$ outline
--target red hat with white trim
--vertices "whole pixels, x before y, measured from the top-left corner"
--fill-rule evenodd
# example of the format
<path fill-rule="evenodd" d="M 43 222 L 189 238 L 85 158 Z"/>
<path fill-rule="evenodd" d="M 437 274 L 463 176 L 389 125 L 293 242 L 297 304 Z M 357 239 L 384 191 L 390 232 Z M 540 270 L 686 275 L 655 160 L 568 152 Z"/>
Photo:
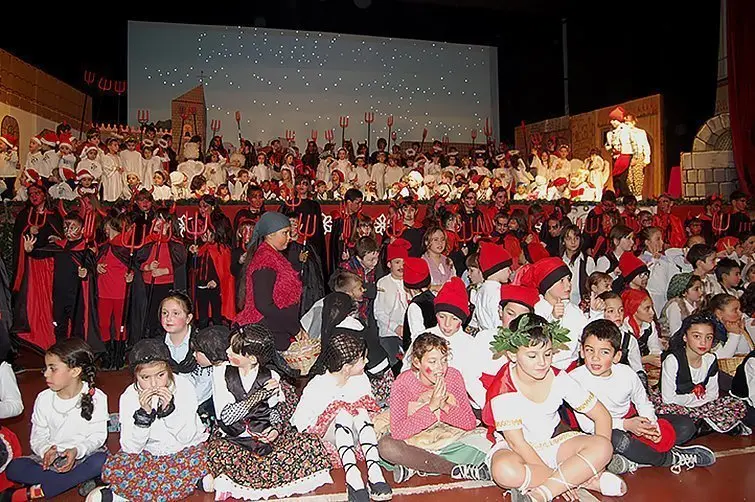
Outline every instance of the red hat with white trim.
<path fill-rule="evenodd" d="M 443 285 L 434 301 L 434 309 L 436 314 L 442 312 L 447 312 L 457 317 L 464 323 L 470 314 L 469 303 L 469 298 L 463 281 L 459 277 L 455 276 Z"/>
<path fill-rule="evenodd" d="M 40 142 L 43 144 L 51 147 L 55 147 L 58 143 L 58 137 L 56 133 L 48 130 L 43 133 L 40 138 Z"/>
<path fill-rule="evenodd" d="M 76 179 L 76 172 L 75 170 L 68 167 L 61 167 L 60 166 L 59 171 L 63 180 L 67 181 Z"/>
<path fill-rule="evenodd" d="M 94 177 L 90 170 L 86 168 L 79 168 L 76 173 L 77 175 L 75 179 L 80 180 L 85 177 L 89 177 L 93 179 L 94 179 Z"/>
<path fill-rule="evenodd" d="M 535 306 L 540 298 L 538 290 L 532 287 L 517 285 L 505 284 L 501 286 L 500 304 L 504 305 L 511 302 L 519 304 L 529 308 L 534 311 Z"/>
<path fill-rule="evenodd" d="M 4 135 L 0 136 L 0 140 L 10 148 L 14 149 L 17 148 L 18 144 L 18 138 L 9 134 L 2 134 Z"/>
<path fill-rule="evenodd" d="M 58 147 L 67 146 L 72 149 L 73 147 L 72 138 L 70 134 L 68 134 L 64 133 L 59 136 L 59 140 Z"/>
<path fill-rule="evenodd" d="M 479 247 L 479 261 L 480 269 L 484 278 L 486 279 L 501 270 L 507 267 L 511 267 L 513 263 L 512 257 L 504 247 L 500 245 L 485 241 L 481 241 Z"/>

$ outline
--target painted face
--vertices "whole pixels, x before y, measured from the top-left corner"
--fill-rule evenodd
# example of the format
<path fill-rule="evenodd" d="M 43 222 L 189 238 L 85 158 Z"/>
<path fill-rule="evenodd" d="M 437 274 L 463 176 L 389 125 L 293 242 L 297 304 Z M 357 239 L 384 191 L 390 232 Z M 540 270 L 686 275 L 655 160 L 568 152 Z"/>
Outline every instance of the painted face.
<path fill-rule="evenodd" d="M 658 210 L 663 213 L 667 213 L 670 211 L 671 205 L 671 200 L 666 197 L 660 197 L 658 200 L 657 205 Z M 720 205 L 719 208 L 720 210 Z"/>
<path fill-rule="evenodd" d="M 255 366 L 259 363 L 255 355 L 244 355 L 235 353 L 230 346 L 229 346 L 226 352 L 229 362 L 233 366 L 243 368 L 250 368 Z"/>
<path fill-rule="evenodd" d="M 599 376 L 607 376 L 610 372 L 612 364 L 619 364 L 621 357 L 621 353 L 615 350 L 609 340 L 601 340 L 594 336 L 589 336 L 584 342 L 580 351 L 580 354 L 585 361 L 585 364 L 592 375 Z"/>
<path fill-rule="evenodd" d="M 186 312 L 184 305 L 179 301 L 172 299 L 167 299 L 162 305 L 160 310 L 161 322 L 162 328 L 169 334 L 180 333 L 185 332 L 193 317 L 193 314 Z"/>
<path fill-rule="evenodd" d="M 63 225 L 64 233 L 67 240 L 72 241 L 77 240 L 81 238 L 82 230 L 82 225 L 78 221 L 72 220 L 66 220 Z"/>
<path fill-rule="evenodd" d="M 162 361 L 158 361 L 148 364 L 140 365 L 136 375 L 137 384 L 140 389 L 144 390 L 169 387 L 171 381 L 169 369 L 167 362 Z"/>
<path fill-rule="evenodd" d="M 505 233 L 508 229 L 509 224 L 509 220 L 506 218 L 500 217 L 495 220 L 494 224 L 494 228 L 497 233 L 501 234 Z"/>
<path fill-rule="evenodd" d="M 709 352 L 713 344 L 714 336 L 714 331 L 712 326 L 705 324 L 692 324 L 689 328 L 684 336 L 684 340 L 688 348 L 697 355 L 701 356 Z"/>
<path fill-rule="evenodd" d="M 508 302 L 502 307 L 499 306 L 499 316 L 502 322 L 502 327 L 508 328 L 513 320 L 523 314 L 532 312 L 530 308 L 519 303 L 513 302 Z"/>
<path fill-rule="evenodd" d="M 449 312 L 440 312 L 436 314 L 438 326 L 444 336 L 449 337 L 457 333 L 461 329 L 462 321 L 457 317 Z"/>
<path fill-rule="evenodd" d="M 642 322 L 649 323 L 653 322 L 655 314 L 654 312 L 652 299 L 650 297 L 646 297 L 640 304 L 637 310 L 634 315 L 635 319 Z"/>
<path fill-rule="evenodd" d="M 543 380 L 548 375 L 553 357 L 552 343 L 549 341 L 545 344 L 536 346 L 520 347 L 517 351 L 514 357 L 518 369 L 527 376 L 535 380 Z"/>
<path fill-rule="evenodd" d="M 69 387 L 76 383 L 80 378 L 81 372 L 81 368 L 71 368 L 64 363 L 57 355 L 51 354 L 45 354 L 45 364 L 44 375 L 47 386 L 52 390 L 56 392 Z"/>
<path fill-rule="evenodd" d="M 30 187 L 28 191 L 29 199 L 33 206 L 39 206 L 45 202 L 45 193 L 40 189 L 36 187 Z"/>
<path fill-rule="evenodd" d="M 549 220 L 547 224 L 548 224 L 548 231 L 551 237 L 556 237 L 560 235 L 561 229 L 561 223 L 558 221 L 553 220 Z"/>
<path fill-rule="evenodd" d="M 604 318 L 614 323 L 615 325 L 620 326 L 622 325 L 624 317 L 624 309 L 622 301 L 620 298 L 611 299 L 605 300 Z"/>
<path fill-rule="evenodd" d="M 433 386 L 439 378 L 445 377 L 448 367 L 448 354 L 444 354 L 439 348 L 435 348 L 425 353 L 422 357 L 420 361 L 413 360 L 412 364 L 415 370 L 418 372 L 420 381 L 427 386 Z"/>

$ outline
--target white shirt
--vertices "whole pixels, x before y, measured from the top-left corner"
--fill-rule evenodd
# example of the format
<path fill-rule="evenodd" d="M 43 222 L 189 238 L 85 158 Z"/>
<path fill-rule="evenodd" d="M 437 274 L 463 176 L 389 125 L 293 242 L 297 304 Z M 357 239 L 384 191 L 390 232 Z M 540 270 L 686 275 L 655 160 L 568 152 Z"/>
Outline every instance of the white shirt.
<path fill-rule="evenodd" d="M 374 313 L 378 327 L 380 337 L 399 336 L 396 330 L 399 326 L 403 327 L 404 316 L 408 307 L 408 299 L 403 284 L 403 279 L 394 279 L 390 274 L 378 280 L 377 285 L 377 293 L 374 305 Z"/>
<path fill-rule="evenodd" d="M 612 429 L 624 430 L 624 418 L 629 411 L 630 405 L 634 404 L 638 416 L 648 419 L 652 423 L 656 423 L 657 419 L 653 405 L 650 401 L 640 379 L 634 370 L 625 364 L 613 364 L 611 368 L 611 375 L 603 377 L 593 375 L 586 366 L 580 366 L 568 374 L 586 389 L 594 394 L 601 403 L 605 406 L 612 418 Z M 576 413 L 576 418 L 582 430 L 588 433 L 594 433 L 594 422 L 583 413 Z"/>
<path fill-rule="evenodd" d="M 304 389 L 300 400 L 291 418 L 291 424 L 301 432 L 305 431 L 316 424 L 318 419 L 333 402 L 340 401 L 351 404 L 356 403 L 363 398 L 372 396 L 371 384 L 365 373 L 348 378 L 344 386 L 338 386 L 336 376 L 327 371 L 325 374 L 315 376 L 309 381 Z"/>
<path fill-rule="evenodd" d="M 687 407 L 696 408 L 713 401 L 718 398 L 719 392 L 718 379 L 713 377 L 708 380 L 703 398 L 697 398 L 695 394 L 691 393 L 682 395 L 676 393 L 676 379 L 679 367 L 679 364 L 675 356 L 670 355 L 662 362 L 661 381 L 661 395 L 663 403 L 668 404 L 676 404 Z M 716 356 L 711 353 L 707 353 L 702 356 L 702 363 L 700 368 L 694 368 L 690 366 L 690 372 L 693 385 L 704 382 L 711 364 L 717 364 Z"/>
<path fill-rule="evenodd" d="M 745 374 L 749 395 L 749 405 L 752 406 L 755 402 L 755 358 L 750 358 L 745 365 Z"/>
<path fill-rule="evenodd" d="M 628 129 L 632 139 L 633 145 L 636 149 L 636 153 L 644 155 L 644 165 L 648 165 L 651 161 L 651 151 L 646 131 L 635 126 L 630 125 Z"/>
<path fill-rule="evenodd" d="M 519 391 L 500 394 L 491 400 L 491 406 L 496 430 L 502 432 L 514 430 L 522 430 L 525 440 L 531 445 L 543 444 L 553 437 L 554 432 L 560 421 L 558 410 L 565 400 L 575 411 L 586 413 L 593 409 L 598 401 L 594 395 L 585 389 L 567 373 L 563 371 L 553 377 L 550 393 L 544 401 L 539 403 L 532 401 Z M 517 387 L 515 364 L 510 362 L 512 383 Z"/>
<path fill-rule="evenodd" d="M 213 401 L 218 418 L 223 409 L 230 404 L 233 404 L 237 402 L 235 398 L 226 385 L 225 372 L 230 363 L 224 363 L 213 367 L 212 379 Z M 259 366 L 254 366 L 246 376 L 239 370 L 239 374 L 242 386 L 245 392 L 249 392 L 258 375 Z M 277 392 L 272 395 L 267 401 L 268 406 L 272 408 L 281 402 L 285 400 L 283 392 L 279 387 Z M 271 369 L 271 377 L 280 383 L 280 375 Z M 239 437 L 249 437 L 249 433 L 245 430 Z"/>
<path fill-rule="evenodd" d="M 154 200 L 158 201 L 165 200 L 172 200 L 172 194 L 171 187 L 166 185 L 158 186 L 153 184 L 153 193 L 152 193 Z"/>
<path fill-rule="evenodd" d="M 21 414 L 24 408 L 22 399 L 15 374 L 10 364 L 3 361 L 0 365 L 0 419 L 12 418 Z"/>
<path fill-rule="evenodd" d="M 498 310 L 501 297 L 501 282 L 490 280 L 485 280 L 480 287 L 475 298 L 475 307 L 472 320 L 473 326 L 477 327 L 482 330 L 486 330 L 495 329 L 502 325 Z"/>
<path fill-rule="evenodd" d="M 653 301 L 653 305 L 656 313 L 660 313 L 665 305 L 667 298 L 667 294 L 668 286 L 673 276 L 679 273 L 679 270 L 672 260 L 663 255 L 658 258 L 654 258 L 651 252 L 645 251 L 639 257 L 646 265 L 649 271 L 649 276 L 648 283 L 646 288 Z"/>
<path fill-rule="evenodd" d="M 678 302 L 669 300 L 668 306 L 664 307 L 669 329 L 668 336 L 673 336 L 681 327 L 683 320 L 681 310 Z M 681 299 L 685 304 L 687 310 L 690 314 L 696 310 L 696 307 L 683 298 Z"/>
<path fill-rule="evenodd" d="M 194 371 L 183 375 L 191 382 L 195 390 L 198 403 L 202 404 L 212 397 L 212 391 L 213 387 L 212 380 L 212 367 L 205 368 L 197 367 Z M 189 354 L 190 348 L 190 338 L 192 329 L 189 325 L 189 330 L 187 334 L 179 345 L 174 345 L 170 338 L 170 335 L 166 333 L 164 341 L 168 348 L 172 358 L 179 363 L 183 361 Z"/>
<path fill-rule="evenodd" d="M 572 287 L 570 297 L 570 303 L 579 306 L 581 302 L 581 297 L 579 284 L 580 272 L 581 262 L 586 259 L 585 269 L 587 278 L 596 268 L 596 264 L 592 257 L 587 256 L 587 258 L 584 253 L 579 253 L 573 264 L 565 252 L 562 257 L 563 261 L 569 268 L 572 274 Z"/>
<path fill-rule="evenodd" d="M 715 353 L 718 358 L 730 358 L 736 355 L 747 355 L 752 349 L 746 337 L 740 334 L 728 333 L 727 336 L 727 340 L 725 344 L 717 343 L 713 348 L 712 352 Z"/>
<path fill-rule="evenodd" d="M 410 303 L 408 307 L 406 316 L 411 338 L 412 341 L 418 336 L 427 330 L 421 308 L 415 303 Z"/>
<path fill-rule="evenodd" d="M 621 123 L 618 127 L 607 133 L 606 141 L 606 149 L 612 152 L 612 154 L 615 158 L 618 154 L 625 154 L 632 155 L 634 152 L 632 145 L 632 137 L 628 125 Z"/>
<path fill-rule="evenodd" d="M 121 428 L 120 439 L 121 448 L 125 453 L 136 454 L 146 451 L 153 455 L 172 455 L 186 448 L 197 445 L 205 441 L 209 437 L 197 413 L 198 403 L 190 381 L 181 375 L 175 375 L 173 393 L 175 409 L 172 413 L 164 418 L 158 418 L 148 427 L 137 427 L 134 423 L 133 415 L 141 406 L 138 401 L 138 392 L 134 384 L 129 385 L 120 397 L 119 406 Z"/>
<path fill-rule="evenodd" d="M 253 167 L 250 174 L 252 179 L 256 179 L 258 183 L 265 181 L 269 181 L 271 178 L 270 168 L 264 164 L 258 164 Z"/>
<path fill-rule="evenodd" d="M 51 389 L 44 390 L 36 397 L 31 420 L 32 424 L 30 439 L 31 450 L 41 458 L 54 444 L 60 452 L 75 447 L 77 451 L 76 459 L 81 459 L 102 447 L 107 439 L 107 426 L 108 416 L 107 397 L 100 389 L 96 389 L 93 397 L 94 408 L 91 420 L 87 421 L 81 415 L 80 402 L 81 396 L 89 391 L 89 385 L 84 383 L 80 394 L 70 399 L 62 399 Z"/>
<path fill-rule="evenodd" d="M 611 262 L 605 255 L 599 257 L 596 261 L 594 271 L 604 272 L 605 273 L 610 267 Z M 616 279 L 620 274 L 618 263 L 614 270 L 609 274 L 613 278 L 611 279 Z M 621 257 L 614 255 L 617 261 L 617 263 L 620 258 Z M 608 252 L 613 252 L 612 250 Z"/>
<path fill-rule="evenodd" d="M 602 318 L 602 313 L 592 312 L 589 319 L 577 306 L 567 301 L 566 300 L 564 313 L 559 322 L 561 326 L 569 331 L 569 336 L 570 340 L 566 345 L 568 346 L 554 352 L 551 365 L 562 370 L 566 370 L 572 363 L 578 359 L 579 346 L 583 330 L 589 321 Z M 549 322 L 556 320 L 553 316 L 553 306 L 542 297 L 535 307 L 534 313 L 544 318 Z"/>

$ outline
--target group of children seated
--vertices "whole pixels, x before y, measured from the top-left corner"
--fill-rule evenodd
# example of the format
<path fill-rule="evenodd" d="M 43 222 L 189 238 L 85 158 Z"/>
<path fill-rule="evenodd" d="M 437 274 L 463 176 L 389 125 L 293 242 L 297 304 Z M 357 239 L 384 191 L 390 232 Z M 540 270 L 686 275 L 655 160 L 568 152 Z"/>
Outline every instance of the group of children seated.
<path fill-rule="evenodd" d="M 38 395 L 32 414 L 31 455 L 23 458 L 10 430 L 2 429 L 6 454 L 0 458 L 9 487 L 4 496 L 13 501 L 55 496 L 76 486 L 92 500 L 178 500 L 198 489 L 215 492 L 215 498 L 262 499 L 305 493 L 331 482 L 331 468 L 344 468 L 348 501 L 391 500 L 392 490 L 383 473 L 391 470 L 394 486 L 416 475 L 445 474 L 454 479 L 491 480 L 519 501 L 549 501 L 564 494 L 574 498 L 584 489 L 619 497 L 628 491 L 622 475 L 646 467 L 669 467 L 674 473 L 715 463 L 713 451 L 690 442 L 708 433 L 749 435 L 755 420 L 755 353 L 752 339 L 755 287 L 749 280 L 755 234 L 721 237 L 714 249 L 694 234 L 678 249 L 667 240 L 674 227 L 664 212 L 637 233 L 621 221 L 593 233 L 581 232 L 562 212 L 537 220 L 521 214 L 499 214 L 509 226 L 460 242 L 450 226 L 413 225 L 415 207 L 409 202 L 398 210 L 406 225 L 379 244 L 369 230 L 338 247 L 339 232 L 330 246 L 336 261 L 326 294 L 302 306 L 301 327 L 321 345 L 307 377 L 302 380 L 276 349 L 272 334 L 261 324 L 227 327 L 231 318 L 207 319 L 195 327 L 196 308 L 186 294 L 166 290 L 144 324 L 156 328 L 141 340 L 133 339 L 127 357 L 134 379 L 119 399 L 120 451 L 107 452 L 108 399 L 97 386 L 97 352 L 78 337 L 61 336 L 45 354 L 46 389 Z M 24 409 L 10 364 L 0 365 L 0 419 L 18 415 Z M 143 273 L 160 270 L 160 250 L 152 246 Z M 289 243 L 288 258 L 301 265 L 302 239 Z M 467 211 L 461 210 L 438 223 L 469 224 Z M 339 225 L 359 228 L 358 203 Z M 596 210 L 610 212 L 611 193 Z M 292 231 L 299 232 L 302 223 L 292 217 Z M 315 272 L 301 270 L 305 285 Z"/>

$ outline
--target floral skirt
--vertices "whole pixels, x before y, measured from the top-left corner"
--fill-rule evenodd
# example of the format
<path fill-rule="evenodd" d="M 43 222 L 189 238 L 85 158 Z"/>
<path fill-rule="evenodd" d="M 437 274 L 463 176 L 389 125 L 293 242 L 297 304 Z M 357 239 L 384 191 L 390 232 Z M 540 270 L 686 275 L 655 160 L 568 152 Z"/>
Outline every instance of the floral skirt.
<path fill-rule="evenodd" d="M 687 407 L 675 404 L 667 404 L 662 402 L 661 395 L 658 390 L 652 390 L 649 395 L 652 402 L 658 415 L 665 414 L 685 415 L 695 420 L 705 420 L 716 432 L 725 433 L 737 426 L 745 416 L 746 412 L 746 408 L 745 403 L 730 396 L 724 396 L 702 406 L 698 407 Z"/>
<path fill-rule="evenodd" d="M 216 500 L 224 500 L 230 498 L 250 500 L 266 499 L 272 497 L 283 498 L 312 491 L 325 484 L 332 482 L 328 457 L 319 438 L 313 435 L 299 433 L 291 428 L 286 428 L 273 444 L 273 449 L 270 454 L 260 457 L 239 445 L 218 435 L 213 437 L 207 444 L 209 470 L 215 477 Z"/>
<path fill-rule="evenodd" d="M 389 368 L 381 375 L 374 377 L 370 376 L 369 379 L 371 385 L 372 393 L 379 407 L 383 410 L 388 408 L 391 389 L 394 379 L 391 369 Z"/>
<path fill-rule="evenodd" d="M 102 479 L 112 485 L 113 491 L 118 495 L 132 501 L 145 501 L 166 502 L 180 500 L 188 497 L 195 491 L 198 481 L 208 474 L 206 444 L 202 444 L 186 448 L 172 455 L 156 456 L 144 451 L 138 454 L 129 454 L 122 451 L 107 458 L 102 473 Z"/>
<path fill-rule="evenodd" d="M 332 468 L 343 468 L 341 459 L 334 444 L 325 439 L 331 424 L 340 411 L 344 410 L 355 417 L 361 410 L 365 410 L 372 419 L 381 411 L 374 398 L 371 396 L 364 396 L 352 404 L 341 401 L 335 401 L 329 405 L 323 413 L 318 418 L 316 423 L 308 428 L 307 432 L 315 435 L 321 438 L 321 443 L 330 458 L 330 464 Z M 356 448 L 356 458 L 361 461 L 364 460 L 363 454 L 360 448 Z"/>

